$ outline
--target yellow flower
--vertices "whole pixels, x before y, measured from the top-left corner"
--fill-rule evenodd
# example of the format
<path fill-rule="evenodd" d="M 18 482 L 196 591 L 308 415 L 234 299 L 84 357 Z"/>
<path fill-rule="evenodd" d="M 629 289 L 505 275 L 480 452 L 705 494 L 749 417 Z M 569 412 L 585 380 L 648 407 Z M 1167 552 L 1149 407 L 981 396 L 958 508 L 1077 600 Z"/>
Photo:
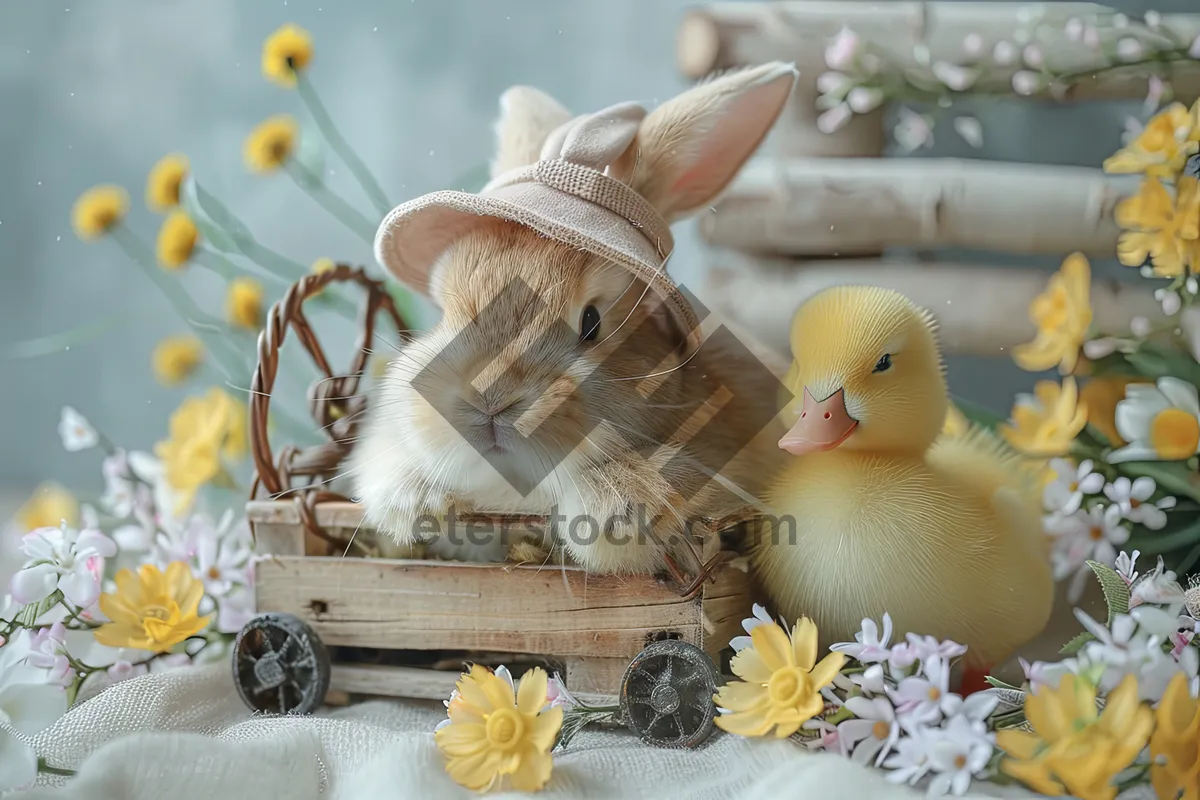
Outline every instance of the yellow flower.
<path fill-rule="evenodd" d="M 515 789 L 522 792 L 537 791 L 549 780 L 552 768 L 551 750 L 562 724 L 562 708 L 556 707 L 543 711 L 546 704 L 548 681 L 546 672 L 536 667 L 523 674 L 515 693 L 510 682 L 481 666 L 474 665 L 459 680 L 448 709 L 449 723 L 435 731 L 435 743 L 445 758 L 447 773 L 459 784 L 476 791 L 490 788 L 509 775 Z"/>
<path fill-rule="evenodd" d="M 1029 316 L 1037 328 L 1037 335 L 1033 342 L 1015 347 L 1013 355 L 1014 360 L 1021 368 L 1031 371 L 1042 371 L 1057 365 L 1064 375 L 1075 369 L 1082 344 L 1085 340 L 1092 317 L 1090 302 L 1090 265 L 1081 253 L 1073 253 L 1065 259 L 1059 271 L 1052 275 L 1045 290 L 1030 303 Z"/>
<path fill-rule="evenodd" d="M 125 190 L 119 186 L 105 185 L 92 188 L 80 195 L 73 206 L 72 217 L 73 226 L 77 235 L 84 240 L 95 240 L 122 222 L 129 208 L 129 198 Z"/>
<path fill-rule="evenodd" d="M 1176 186 L 1177 195 L 1175 201 L 1157 177 L 1144 180 L 1138 193 L 1123 200 L 1116 206 L 1115 219 L 1123 230 L 1118 240 L 1118 259 L 1126 266 L 1141 267 L 1149 257 L 1155 274 L 1164 277 L 1175 277 L 1185 274 L 1187 267 L 1200 268 L 1200 194 L 1195 177 L 1181 177 Z"/>
<path fill-rule="evenodd" d="M 195 336 L 174 336 L 165 338 L 155 348 L 152 356 L 153 372 L 160 382 L 167 386 L 177 386 L 193 374 L 204 360 L 204 349 L 202 344 Z"/>
<path fill-rule="evenodd" d="M 286 115 L 277 115 L 266 120 L 256 127 L 247 138 L 244 144 L 244 161 L 251 171 L 262 173 L 269 172 L 279 168 L 290 157 L 295 145 L 297 133 L 297 125 L 291 117 Z"/>
<path fill-rule="evenodd" d="M 246 409 L 220 388 L 214 387 L 203 397 L 188 397 L 171 416 L 169 424 L 169 438 L 156 444 L 155 453 L 163 461 L 167 482 L 178 494 L 176 510 L 181 510 L 189 505 L 200 487 L 222 475 L 225 470 L 221 459 L 236 460 L 244 456 L 247 446 Z"/>
<path fill-rule="evenodd" d="M 1180 671 L 1170 681 L 1156 712 L 1156 727 L 1149 741 L 1151 758 L 1151 782 L 1158 798 L 1176 798 L 1182 792 L 1182 800 L 1200 800 L 1200 701 L 1190 695 L 1187 676 Z"/>
<path fill-rule="evenodd" d="M 1112 173 L 1143 173 L 1149 176 L 1173 178 L 1181 172 L 1188 158 L 1197 151 L 1197 135 L 1195 115 L 1180 103 L 1173 103 L 1152 118 L 1138 136 L 1125 147 L 1106 160 L 1103 165 L 1104 171 Z"/>
<path fill-rule="evenodd" d="M 253 330 L 257 330 L 261 326 L 264 290 L 260 283 L 250 278 L 240 276 L 229 283 L 226 299 L 226 315 L 229 322 L 233 325 Z"/>
<path fill-rule="evenodd" d="M 264 41 L 262 53 L 262 71 L 264 76 L 282 86 L 292 89 L 296 84 L 296 73 L 304 69 L 310 63 L 313 53 L 312 41 L 308 32 L 298 26 L 289 23 L 278 29 Z"/>
<path fill-rule="evenodd" d="M 823 711 L 824 703 L 820 690 L 831 683 L 844 664 L 847 656 L 837 652 L 829 653 L 817 664 L 818 631 L 813 621 L 804 616 L 794 625 L 790 636 L 775 622 L 759 624 L 751 630 L 752 645 L 740 649 L 731 661 L 731 670 L 742 680 L 729 682 L 722 686 L 714 697 L 716 705 L 728 711 L 715 718 L 717 726 L 728 732 L 751 737 L 765 736 L 773 732 L 778 739 L 791 736 L 806 722 Z"/>
<path fill-rule="evenodd" d="M 185 155 L 179 154 L 169 154 L 158 161 L 152 168 L 148 176 L 146 187 L 146 202 L 151 211 L 164 212 L 179 205 L 181 186 L 189 171 L 189 162 Z"/>
<path fill-rule="evenodd" d="M 948 437 L 956 437 L 966 433 L 969 427 L 970 423 L 958 408 L 951 403 L 948 408 L 946 417 L 942 431 L 942 435 Z"/>
<path fill-rule="evenodd" d="M 1036 791 L 1049 796 L 1061 796 L 1068 793 L 1080 800 L 1111 800 L 1118 794 L 1112 779 L 1134 760 L 1146 745 L 1154 725 L 1153 711 L 1139 701 L 1136 678 L 1128 674 L 1107 698 L 1103 714 L 1096 708 L 1096 689 L 1073 674 L 1062 676 L 1057 689 L 1041 688 L 1025 697 L 1025 714 L 1035 732 L 1006 729 L 996 732 L 997 746 L 1009 756 L 1001 762 L 1000 770 Z"/>
<path fill-rule="evenodd" d="M 197 227 L 190 217 L 183 210 L 177 210 L 170 213 L 164 221 L 158 234 L 156 252 L 159 264 L 168 269 L 178 269 L 189 260 L 199 240 Z"/>
<path fill-rule="evenodd" d="M 1087 407 L 1078 401 L 1078 391 L 1074 378 L 1066 378 L 1061 385 L 1049 380 L 1040 381 L 1035 384 L 1033 395 L 1020 395 L 1011 412 L 1012 423 L 999 425 L 1000 434 L 1017 449 L 1029 455 L 1050 457 L 1066 454 L 1071 443 L 1087 422 Z"/>
<path fill-rule="evenodd" d="M 1086 408 L 1087 422 L 1103 434 L 1115 448 L 1127 444 L 1115 427 L 1115 414 L 1117 403 L 1125 399 L 1125 390 L 1128 385 L 1136 383 L 1150 383 L 1145 378 L 1129 376 L 1105 376 L 1088 380 L 1081 388 L 1079 394 L 1080 405 Z"/>
<path fill-rule="evenodd" d="M 33 495 L 17 511 L 15 520 L 24 533 L 41 527 L 59 527 L 64 520 L 69 527 L 75 527 L 79 520 L 79 505 L 75 497 L 63 487 L 55 483 L 44 483 L 36 489 Z"/>
<path fill-rule="evenodd" d="M 205 629 L 211 616 L 198 617 L 198 607 L 204 592 L 203 582 L 195 578 L 186 562 L 176 561 L 167 565 L 165 574 L 152 564 L 141 564 L 136 575 L 130 569 L 122 569 L 115 575 L 116 593 L 102 593 L 99 600 L 100 609 L 110 621 L 93 631 L 97 642 L 108 647 L 136 649 L 162 653 Z"/>

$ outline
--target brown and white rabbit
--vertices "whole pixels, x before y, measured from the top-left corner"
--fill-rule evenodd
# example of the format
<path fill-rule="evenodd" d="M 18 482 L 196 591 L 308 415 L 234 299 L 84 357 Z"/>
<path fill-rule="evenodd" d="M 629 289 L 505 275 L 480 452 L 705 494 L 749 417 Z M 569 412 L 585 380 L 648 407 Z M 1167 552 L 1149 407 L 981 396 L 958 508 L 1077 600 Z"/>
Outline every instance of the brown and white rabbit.
<path fill-rule="evenodd" d="M 730 336 L 710 336 L 690 355 L 677 346 L 684 334 L 652 292 L 626 269 L 507 220 L 494 219 L 453 243 L 440 257 L 430 279 L 430 297 L 444 312 L 438 323 L 403 346 L 376 391 L 348 467 L 368 524 L 405 546 L 425 533 L 448 533 L 447 511 L 553 515 L 545 542 L 591 572 L 650 573 L 663 569 L 663 554 L 698 517 L 718 517 L 751 503 L 785 458 L 777 445 L 778 380 Z M 691 88 L 645 116 L 629 149 L 607 172 L 640 193 L 668 223 L 707 207 L 763 141 L 791 91 L 795 75 L 793 66 L 776 63 L 726 74 Z M 572 117 L 559 103 L 536 89 L 516 86 L 501 97 L 493 176 L 536 162 L 549 134 Z M 457 556 L 479 561 L 504 555 L 476 540 L 477 547 L 449 549 Z M 652 520 L 656 538 L 644 533 Z"/>

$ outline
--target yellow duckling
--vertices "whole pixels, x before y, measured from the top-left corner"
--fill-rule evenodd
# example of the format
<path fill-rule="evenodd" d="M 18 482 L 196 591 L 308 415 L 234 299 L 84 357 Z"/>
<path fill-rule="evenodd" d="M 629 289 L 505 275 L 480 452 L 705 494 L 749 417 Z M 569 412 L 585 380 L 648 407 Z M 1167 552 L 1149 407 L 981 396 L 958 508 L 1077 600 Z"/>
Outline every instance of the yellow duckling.
<path fill-rule="evenodd" d="M 777 612 L 792 620 L 806 614 L 816 622 L 824 646 L 853 640 L 864 618 L 890 613 L 899 639 L 907 632 L 930 635 L 968 645 L 964 689 L 1039 633 L 1048 620 L 1053 600 L 1053 581 L 1036 482 L 1017 456 L 984 429 L 954 430 L 941 357 L 932 317 L 898 292 L 874 287 L 843 286 L 827 289 L 807 300 L 794 317 L 791 340 L 794 361 L 786 382 L 796 398 L 785 411 L 792 427 L 778 444 L 792 455 L 766 498 L 778 520 L 760 525 L 753 550 L 754 567 Z"/>

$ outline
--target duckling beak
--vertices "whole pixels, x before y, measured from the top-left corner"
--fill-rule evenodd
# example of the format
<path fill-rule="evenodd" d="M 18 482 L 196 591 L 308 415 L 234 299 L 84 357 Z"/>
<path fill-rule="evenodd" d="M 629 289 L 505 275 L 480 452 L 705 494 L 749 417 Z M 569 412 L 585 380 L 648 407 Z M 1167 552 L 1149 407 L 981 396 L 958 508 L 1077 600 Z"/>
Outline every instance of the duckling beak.
<path fill-rule="evenodd" d="M 817 402 L 805 386 L 801 415 L 794 425 L 779 441 L 780 448 L 794 455 L 802 455 L 814 452 L 834 449 L 844 442 L 857 427 L 858 422 L 849 415 L 845 405 L 843 389 L 839 389 L 823 401 Z"/>

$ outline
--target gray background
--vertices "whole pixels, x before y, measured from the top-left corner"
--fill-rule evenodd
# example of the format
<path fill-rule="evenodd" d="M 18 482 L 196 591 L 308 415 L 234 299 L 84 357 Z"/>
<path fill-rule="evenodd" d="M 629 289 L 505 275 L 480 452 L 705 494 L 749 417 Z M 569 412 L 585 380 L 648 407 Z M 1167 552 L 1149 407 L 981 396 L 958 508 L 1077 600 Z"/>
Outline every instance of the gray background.
<path fill-rule="evenodd" d="M 187 392 L 156 386 L 149 368 L 151 348 L 162 336 L 185 330 L 151 284 L 111 241 L 83 244 L 71 232 L 68 213 L 78 192 L 96 183 L 117 182 L 127 187 L 135 204 L 128 224 L 150 243 L 159 223 L 141 204 L 146 171 L 164 152 L 184 151 L 205 187 L 225 199 L 264 243 L 306 264 L 323 255 L 367 264 L 370 251 L 284 177 L 250 177 L 241 165 L 241 141 L 253 125 L 271 113 L 292 112 L 305 121 L 299 99 L 259 76 L 261 39 L 281 24 L 292 20 L 314 33 L 317 52 L 310 74 L 327 106 L 394 202 L 440 188 L 489 157 L 497 95 L 514 83 L 536 84 L 580 112 L 630 98 L 654 104 L 686 87 L 673 64 L 674 34 L 686 0 L 276 0 L 61 0 L 3 0 L 0 5 L 0 314 L 0 489 L 18 494 L 49 477 L 86 491 L 99 490 L 98 455 L 63 453 L 55 430 L 61 405 L 73 404 L 119 444 L 146 449 L 165 434 L 167 416 Z M 983 151 L 972 151 L 946 125 L 929 155 L 951 155 L 1016 161 L 1096 165 L 1118 146 L 1123 120 L 1140 102 L 1055 109 L 1014 101 L 980 105 L 986 141 Z M 952 360 L 949 375 L 953 391 L 1001 410 L 1037 378 L 999 359 Z M 36 358 L 12 358 L 14 344 L 115 316 L 120 324 L 73 346 Z M 705 256 L 685 223 L 672 269 L 680 279 L 697 288 Z M 221 283 L 195 268 L 182 278 L 200 304 L 219 312 Z M 368 204 L 336 162 L 329 183 L 366 212 Z M 1195 0 L 1164 0 L 1154 4 L 1118 2 L 1123 11 L 1187 11 Z M 1057 260 L 997 259 L 1016 268 L 1052 269 Z M 1096 264 L 1099 273 L 1121 275 L 1114 262 Z"/>

